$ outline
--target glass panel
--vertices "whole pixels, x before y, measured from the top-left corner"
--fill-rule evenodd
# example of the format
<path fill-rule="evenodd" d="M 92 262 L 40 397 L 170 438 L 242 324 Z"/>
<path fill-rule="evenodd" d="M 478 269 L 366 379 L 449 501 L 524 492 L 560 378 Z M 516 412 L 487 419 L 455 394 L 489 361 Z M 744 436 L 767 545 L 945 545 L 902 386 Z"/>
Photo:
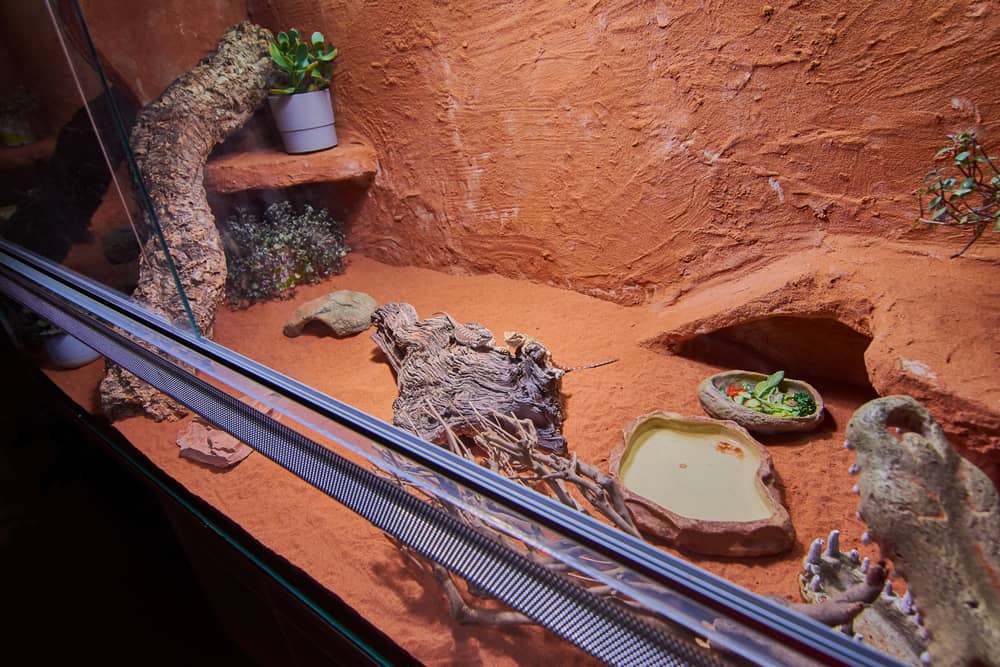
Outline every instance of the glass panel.
<path fill-rule="evenodd" d="M 39 311 L 116 361 L 199 410 L 200 417 L 176 430 L 182 458 L 219 472 L 243 461 L 252 451 L 221 432 L 221 424 L 266 456 L 373 522 L 391 536 L 382 548 L 402 548 L 408 557 L 430 569 L 429 557 L 439 559 L 487 590 L 530 605 L 549 624 L 556 604 L 559 632 L 622 664 L 668 661 L 674 655 L 684 655 L 695 664 L 714 664 L 721 658 L 694 646 L 695 636 L 720 651 L 761 662 L 777 660 L 811 664 L 808 658 L 794 656 L 790 635 L 812 647 L 829 643 L 834 655 L 849 655 L 858 664 L 885 664 L 840 634 L 824 639 L 824 632 L 799 627 L 794 614 L 730 587 L 644 544 L 475 466 L 475 461 L 458 459 L 428 443 L 424 443 L 217 346 L 123 320 L 131 313 L 94 285 L 91 294 L 65 294 L 59 284 L 28 267 L 17 271 L 56 294 L 56 300 L 38 302 Z M 220 383 L 223 391 L 158 362 L 158 357 L 99 333 L 106 325 L 133 336 Z M 130 420 L 119 427 L 158 465 L 172 467 L 174 449 L 152 446 L 146 420 Z M 608 615 L 622 622 L 621 600 L 657 613 L 670 623 L 651 629 L 626 622 L 606 643 Z M 525 617 L 465 598 L 448 583 L 453 608 L 472 618 L 525 622 Z M 582 627 L 564 600 L 576 587 L 555 579 L 566 573 L 597 596 Z M 781 642 L 742 626 L 717 606 L 727 598 L 733 614 L 758 620 L 767 617 L 787 634 Z M 531 588 L 523 578 L 532 568 L 542 568 L 532 576 L 549 576 L 545 607 L 537 609 L 538 593 L 523 597 Z M 449 512 L 432 521 L 434 509 L 416 507 L 404 491 L 415 490 Z M 510 583 L 487 570 L 470 568 L 468 563 L 499 558 L 495 563 L 516 577 Z M 359 598 L 348 595 L 347 601 L 369 609 L 373 594 L 385 582 L 371 581 Z M 307 493 L 308 505 L 296 513 L 311 517 L 317 510 L 331 520 L 331 508 Z M 519 565 L 495 551 L 501 542 L 530 558 Z M 23 290 L 0 278 L 0 286 L 23 299 Z M 72 382 L 63 385 L 80 400 L 86 388 Z M 494 548 L 480 542 L 484 531 L 499 536 Z M 376 475 L 372 476 L 348 461 L 373 463 Z M 271 414 L 277 421 L 249 412 L 242 403 Z M 242 375 L 244 370 L 258 374 L 267 387 Z M 367 527 L 354 526 L 352 538 L 370 532 Z M 285 471 L 275 467 L 268 474 L 287 480 Z M 219 484 L 218 474 L 201 480 L 210 486 Z M 582 468 L 577 471 L 586 483 L 592 473 Z M 467 534 L 459 549 L 455 541 L 463 529 Z M 450 582 L 441 570 L 434 573 L 440 582 Z M 370 557 L 380 549 L 372 542 L 366 555 Z M 258 509 L 270 507 L 267 500 L 258 499 Z M 343 535 L 331 535 L 340 550 Z M 341 566 L 351 566 L 350 559 L 337 558 Z M 538 457 L 538 465 L 552 465 L 545 457 Z M 375 621 L 385 611 L 374 606 Z M 520 442 L 511 432 L 508 446 Z M 709 607 L 692 598 L 708 599 Z"/>
<path fill-rule="evenodd" d="M 176 270 L 198 331 L 218 343 L 360 411 L 429 440 L 522 485 L 587 509 L 665 554 L 817 618 L 910 664 L 946 656 L 987 663 L 995 653 L 996 563 L 997 414 L 989 342 L 1000 322 L 988 289 L 996 262 L 995 240 L 979 222 L 996 214 L 995 161 L 966 127 L 988 127 L 995 63 L 970 63 L 969 90 L 951 98 L 947 50 L 903 9 L 890 9 L 909 47 L 855 35 L 846 25 L 881 24 L 883 16 L 825 15 L 794 7 L 747 13 L 735 2 L 688 11 L 665 8 L 474 3 L 466 13 L 437 2 L 398 9 L 354 3 L 168 1 L 157 5 L 82 2 L 86 25 L 107 76 L 147 109 L 134 156 L 144 176 L 136 193 L 147 216 L 157 218 Z M 164 467 L 347 598 L 422 660 L 531 661 L 549 650 L 551 637 L 489 623 L 466 627 L 431 572 L 411 569 L 406 554 L 371 546 L 370 527 L 325 519 L 325 503 L 271 466 L 239 465 L 212 477 L 155 447 L 176 437 L 163 423 L 137 419 L 122 427 Z M 538 443 L 528 454 L 507 452 L 495 412 L 525 420 Z M 992 32 L 976 26 L 996 18 L 978 10 L 941 19 L 986 54 Z M 941 234 L 910 230 L 912 192 L 935 163 L 943 172 L 924 184 L 930 210 L 918 213 Z M 287 106 L 318 98 L 338 112 L 277 129 Z M 942 204 L 981 193 L 976 210 L 952 221 Z M 480 519 L 490 529 L 519 522 L 491 505 Z M 337 536 L 323 535 L 327 558 L 310 544 L 316 523 Z M 163 290 L 175 273 L 165 269 L 148 289 Z M 946 517 L 931 536 L 923 529 L 925 516 Z M 933 574 L 944 563 L 957 563 L 954 579 Z M 934 162 L 939 133 L 956 131 Z M 530 532 L 522 525 L 512 539 L 535 546 Z M 302 418 L 329 441 L 343 436 Z M 976 171 L 950 184 L 946 169 Z M 415 486 L 425 471 L 401 466 Z M 900 112 L 899 96 L 914 100 L 913 111 Z M 330 89 L 324 88 L 329 62 L 337 63 Z"/>
<path fill-rule="evenodd" d="M 141 265 L 170 266 L 163 244 L 155 242 L 155 227 L 144 218 L 129 155 L 121 138 L 133 126 L 141 103 L 134 92 L 120 82 L 105 88 L 87 39 L 70 2 L 5 4 L 2 10 L 7 55 L 3 72 L 6 95 L 3 106 L 4 147 L 0 148 L 0 166 L 4 171 L 2 202 L 2 237 L 126 294 L 133 294 L 140 281 Z M 160 300 L 149 298 L 153 290 L 138 291 L 135 296 L 179 327 L 192 328 L 179 285 L 167 269 Z M 39 42 L 49 46 L 39 50 Z"/>

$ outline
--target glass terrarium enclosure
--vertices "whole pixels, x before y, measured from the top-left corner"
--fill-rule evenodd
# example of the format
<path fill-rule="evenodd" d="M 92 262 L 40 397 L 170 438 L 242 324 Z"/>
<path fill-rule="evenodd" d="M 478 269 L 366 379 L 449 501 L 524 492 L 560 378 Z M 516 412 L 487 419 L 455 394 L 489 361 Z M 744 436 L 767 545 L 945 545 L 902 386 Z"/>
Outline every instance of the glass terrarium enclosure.
<path fill-rule="evenodd" d="M 9 56 L 4 67 L 0 281 L 7 331 L 64 393 L 115 429 L 157 474 L 283 561 L 263 572 L 374 661 L 440 664 L 1000 664 L 1000 349 L 997 345 L 1000 202 L 997 13 L 988 3 L 880 6 L 857 2 L 747 6 L 742 3 L 393 3 L 175 0 L 131 3 L 51 0 L 2 6 Z M 340 599 L 379 640 L 346 633 L 321 600 Z M 295 589 L 283 567 L 309 583 Z"/>

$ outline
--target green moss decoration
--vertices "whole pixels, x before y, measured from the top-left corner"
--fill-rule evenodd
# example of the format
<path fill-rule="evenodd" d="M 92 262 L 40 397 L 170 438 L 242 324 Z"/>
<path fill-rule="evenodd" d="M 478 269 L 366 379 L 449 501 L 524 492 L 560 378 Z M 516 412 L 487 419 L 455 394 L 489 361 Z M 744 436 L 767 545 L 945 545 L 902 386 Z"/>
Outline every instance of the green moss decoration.
<path fill-rule="evenodd" d="M 350 250 L 340 222 L 334 221 L 326 209 L 316 209 L 307 204 L 295 208 L 288 200 L 269 205 L 261 217 L 251 210 L 240 208 L 227 220 L 225 241 L 228 270 L 227 292 L 231 306 L 243 309 L 254 303 L 275 299 L 287 299 L 293 296 L 297 285 L 318 283 L 325 277 L 344 272 L 344 258 Z"/>

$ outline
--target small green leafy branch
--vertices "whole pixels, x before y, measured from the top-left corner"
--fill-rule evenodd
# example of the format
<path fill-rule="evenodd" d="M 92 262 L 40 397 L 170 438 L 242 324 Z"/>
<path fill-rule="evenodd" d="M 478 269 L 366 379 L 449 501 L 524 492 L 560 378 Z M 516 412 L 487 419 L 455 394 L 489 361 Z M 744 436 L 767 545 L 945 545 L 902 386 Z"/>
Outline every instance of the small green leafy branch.
<path fill-rule="evenodd" d="M 973 130 L 947 136 L 952 143 L 940 149 L 935 156 L 935 160 L 950 160 L 950 165 L 935 168 L 924 177 L 925 186 L 917 192 L 921 215 L 916 222 L 935 225 L 972 227 L 973 237 L 953 258 L 960 256 L 991 226 L 994 232 L 1000 231 L 1000 172 L 996 165 L 997 157 L 988 155 Z M 930 198 L 925 208 L 925 196 Z"/>
<path fill-rule="evenodd" d="M 293 28 L 286 33 L 281 31 L 269 44 L 269 50 L 272 60 L 285 75 L 287 85 L 272 89 L 270 94 L 279 95 L 288 95 L 325 89 L 329 86 L 333 71 L 334 60 L 338 53 L 332 44 L 327 43 L 322 33 L 314 31 L 309 42 L 302 41 L 299 31 Z"/>

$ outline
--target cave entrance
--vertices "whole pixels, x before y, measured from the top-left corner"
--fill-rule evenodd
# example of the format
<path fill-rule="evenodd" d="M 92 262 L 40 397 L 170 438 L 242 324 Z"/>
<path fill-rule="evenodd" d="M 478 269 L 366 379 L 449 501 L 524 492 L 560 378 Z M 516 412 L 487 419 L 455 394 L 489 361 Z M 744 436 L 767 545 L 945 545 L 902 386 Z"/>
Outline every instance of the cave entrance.
<path fill-rule="evenodd" d="M 825 385 L 841 385 L 859 397 L 876 398 L 877 394 L 870 382 L 863 355 L 873 339 L 832 318 L 819 317 L 773 316 L 762 319 L 733 325 L 693 337 L 681 343 L 675 351 L 678 355 L 725 369 L 742 369 L 765 373 L 783 369 L 787 376 Z"/>

